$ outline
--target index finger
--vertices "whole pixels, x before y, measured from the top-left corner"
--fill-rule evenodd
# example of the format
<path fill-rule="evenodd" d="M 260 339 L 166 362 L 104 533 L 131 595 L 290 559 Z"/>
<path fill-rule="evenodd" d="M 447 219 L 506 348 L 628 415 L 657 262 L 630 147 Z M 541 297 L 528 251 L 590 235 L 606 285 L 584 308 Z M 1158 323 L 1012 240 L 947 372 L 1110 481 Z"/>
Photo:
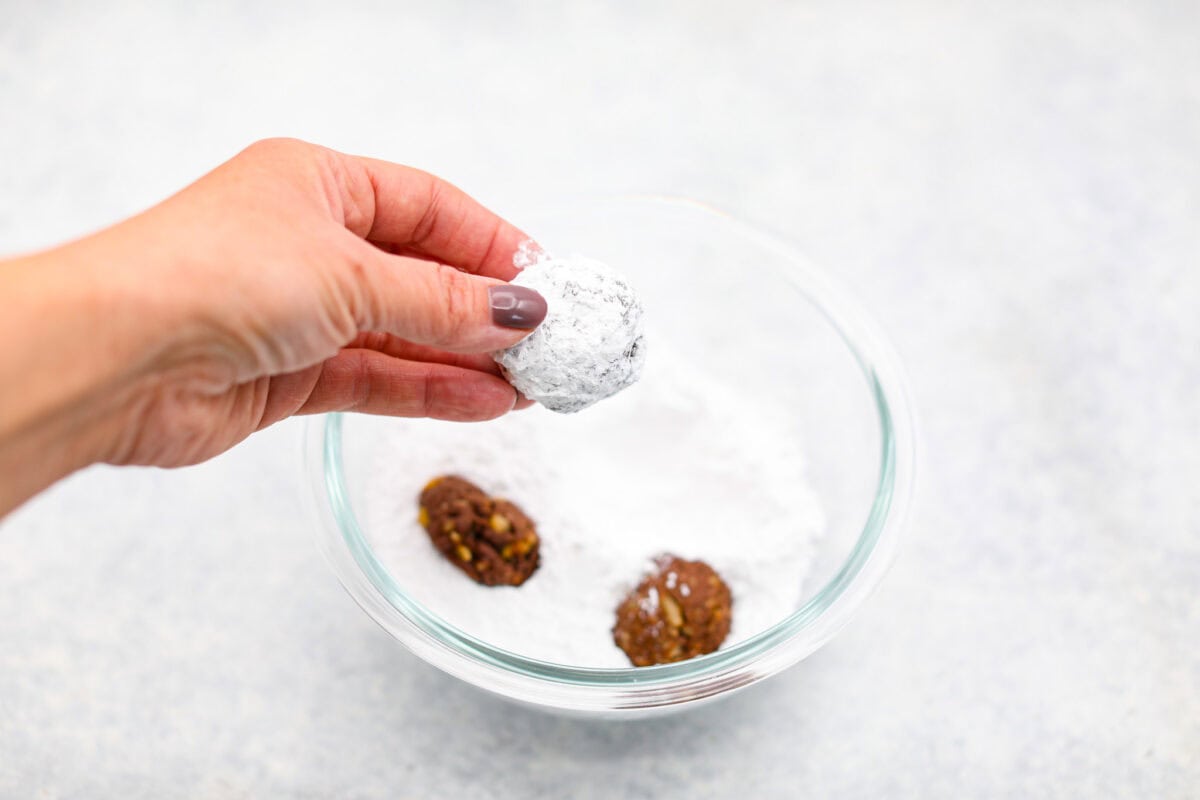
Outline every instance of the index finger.
<path fill-rule="evenodd" d="M 528 238 L 523 232 L 486 208 L 457 187 L 433 175 L 415 168 L 366 157 L 346 156 L 350 161 L 349 180 L 343 190 L 362 214 L 354 232 L 387 250 L 425 257 L 469 272 L 510 281 L 518 272 L 511 261 L 521 242 Z"/>

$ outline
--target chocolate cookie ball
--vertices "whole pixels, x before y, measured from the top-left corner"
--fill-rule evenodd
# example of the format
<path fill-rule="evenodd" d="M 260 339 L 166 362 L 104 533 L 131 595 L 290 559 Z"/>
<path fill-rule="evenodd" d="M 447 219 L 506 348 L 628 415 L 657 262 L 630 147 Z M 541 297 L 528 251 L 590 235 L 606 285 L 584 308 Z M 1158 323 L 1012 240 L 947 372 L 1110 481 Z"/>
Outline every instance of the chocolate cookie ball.
<path fill-rule="evenodd" d="M 629 386 L 639 378 L 645 358 L 642 303 L 628 282 L 604 263 L 576 256 L 559 259 L 539 253 L 535 259 L 525 259 L 526 267 L 512 283 L 536 289 L 548 302 L 548 314 L 539 327 L 528 337 L 516 345 L 493 355 L 510 383 L 525 396 L 560 414 L 577 412 Z"/>
<path fill-rule="evenodd" d="M 717 650 L 728 634 L 731 626 L 732 597 L 729 588 L 715 571 L 703 561 L 688 561 L 672 555 L 662 555 L 656 561 L 656 571 L 645 577 L 617 608 L 613 637 L 615 642 L 626 654 L 635 667 L 681 661 Z"/>
<path fill-rule="evenodd" d="M 419 498 L 419 521 L 429 535 L 433 544 L 451 563 L 477 582 L 488 586 L 503 585 L 520 586 L 539 566 L 539 539 L 533 522 L 518 506 L 505 500 L 490 497 L 476 485 L 458 476 L 444 476 L 433 479 L 426 485 Z"/>

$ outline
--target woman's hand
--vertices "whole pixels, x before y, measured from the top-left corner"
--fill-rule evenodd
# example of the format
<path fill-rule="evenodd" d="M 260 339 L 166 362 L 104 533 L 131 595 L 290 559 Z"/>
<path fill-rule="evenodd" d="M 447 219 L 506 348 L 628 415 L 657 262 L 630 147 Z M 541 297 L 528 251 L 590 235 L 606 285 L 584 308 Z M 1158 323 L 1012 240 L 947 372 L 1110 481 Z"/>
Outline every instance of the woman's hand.
<path fill-rule="evenodd" d="M 0 287 L 7 307 L 0 323 L 0 487 L 0 514 L 60 476 L 92 462 L 172 466 L 196 463 L 223 451 L 255 431 L 293 414 L 339 410 L 460 420 L 489 420 L 525 403 L 498 372 L 488 353 L 518 342 L 545 317 L 545 301 L 533 291 L 504 283 L 515 275 L 511 257 L 525 235 L 443 181 L 415 169 L 334 152 L 296 140 L 260 141 L 159 206 L 108 230 L 55 250 L 0 264 Z"/>

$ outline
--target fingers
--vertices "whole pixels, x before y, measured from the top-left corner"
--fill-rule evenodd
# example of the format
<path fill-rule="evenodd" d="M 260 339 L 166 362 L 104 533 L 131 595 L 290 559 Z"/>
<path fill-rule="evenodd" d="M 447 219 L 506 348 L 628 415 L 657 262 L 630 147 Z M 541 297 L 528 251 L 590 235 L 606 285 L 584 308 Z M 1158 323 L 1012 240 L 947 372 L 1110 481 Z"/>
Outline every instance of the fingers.
<path fill-rule="evenodd" d="M 469 272 L 509 281 L 518 273 L 512 264 L 512 258 L 525 234 L 478 203 L 458 188 L 432 175 L 413 168 L 364 157 L 346 156 L 355 168 L 348 169 L 349 183 L 344 189 L 355 209 L 372 209 L 368 225 L 366 213 L 352 229 L 358 235 L 393 252 L 400 251 L 426 257 Z"/>
<path fill-rule="evenodd" d="M 512 346 L 529 334 L 547 314 L 546 301 L 534 290 L 468 274 L 452 267 L 412 258 L 388 254 L 360 241 L 356 255 L 356 269 L 350 270 L 350 295 L 357 298 L 355 316 L 360 330 L 385 332 L 413 343 L 458 353 L 484 353 Z"/>
<path fill-rule="evenodd" d="M 489 354 L 460 354 L 414 344 L 385 333 L 362 333 L 346 347 L 374 350 L 394 357 L 413 361 L 446 364 L 502 377 L 501 368 Z M 513 410 L 522 410 L 534 406 L 535 402 L 526 398 L 518 392 Z"/>
<path fill-rule="evenodd" d="M 407 361 L 367 349 L 347 349 L 325 362 L 317 373 L 309 370 L 272 379 L 270 392 L 273 397 L 268 405 L 275 417 L 290 404 L 298 414 L 346 411 L 404 417 L 422 417 L 458 421 L 478 421 L 496 418 L 512 410 L 518 398 L 516 391 L 501 378 L 474 370 L 437 363 Z"/>
<path fill-rule="evenodd" d="M 344 347 L 351 349 L 358 348 L 372 350 L 405 360 L 444 364 L 501 376 L 500 367 L 488 353 L 454 353 L 427 346 L 415 344 L 383 332 L 368 332 L 360 334 Z"/>
<path fill-rule="evenodd" d="M 438 261 L 469 272 L 509 281 L 518 274 L 511 259 L 526 235 L 451 184 L 419 169 L 370 158 L 344 154 L 297 140 L 271 139 L 254 143 L 220 170 L 270 171 L 276 193 L 285 186 L 300 187 L 299 196 L 324 198 L 321 210 L 334 212 L 338 222 L 358 237 L 379 245 L 384 250 Z"/>
<path fill-rule="evenodd" d="M 489 354 L 454 353 L 412 343 L 384 333 L 362 333 L 346 347 L 374 350 L 400 359 L 444 364 L 481 372 L 503 378 L 500 367 Z M 526 398 L 517 391 L 517 401 L 512 410 L 523 410 L 533 406 L 535 402 Z"/>

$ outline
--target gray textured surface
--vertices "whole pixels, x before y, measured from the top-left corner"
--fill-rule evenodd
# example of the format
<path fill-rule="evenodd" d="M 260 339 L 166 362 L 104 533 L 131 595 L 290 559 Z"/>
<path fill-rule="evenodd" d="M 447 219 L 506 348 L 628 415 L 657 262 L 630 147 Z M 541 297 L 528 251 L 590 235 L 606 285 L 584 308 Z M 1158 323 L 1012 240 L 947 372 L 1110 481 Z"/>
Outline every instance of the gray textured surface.
<path fill-rule="evenodd" d="M 1195 3 L 786 3 L 570 4 L 569 10 L 479 3 L 294 4 L 286 13 L 234 2 L 202 15 L 189 3 L 112 5 L 104 11 L 51 3 L 7 3 L 0 31 L 0 249 L 9 251 L 76 234 L 147 205 L 257 136 L 287 133 L 445 173 L 504 212 L 565 192 L 650 191 L 699 196 L 787 234 L 861 291 L 906 354 L 924 423 L 924 477 L 910 541 L 883 589 L 843 635 L 804 664 L 723 704 L 687 716 L 632 726 L 563 721 L 512 708 L 443 677 L 393 645 L 343 594 L 313 549 L 298 502 L 296 426 L 286 423 L 212 463 L 183 472 L 88 470 L 0 523 L 0 797 L 671 797 L 864 797 L 1189 797 L 1200 788 L 1200 21 Z"/>

